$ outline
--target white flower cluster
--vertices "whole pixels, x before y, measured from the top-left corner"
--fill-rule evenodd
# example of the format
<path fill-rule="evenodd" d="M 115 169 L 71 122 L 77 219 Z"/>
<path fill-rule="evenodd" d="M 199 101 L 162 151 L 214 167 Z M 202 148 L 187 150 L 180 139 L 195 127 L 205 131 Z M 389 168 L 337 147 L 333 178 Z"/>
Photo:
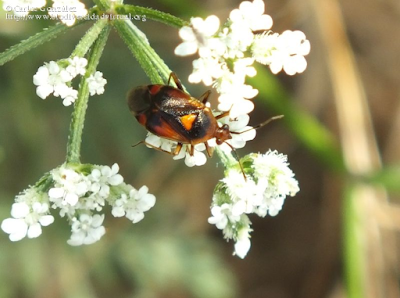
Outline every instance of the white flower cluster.
<path fill-rule="evenodd" d="M 49 214 L 49 203 L 47 195 L 36 191 L 35 187 L 31 187 L 26 190 L 16 197 L 15 202 L 12 206 L 11 213 L 12 218 L 4 219 L 1 225 L 2 230 L 8 234 L 11 241 L 18 241 L 27 236 L 29 238 L 35 238 L 41 235 L 42 231 L 42 226 L 47 226 L 54 222 L 54 217 Z"/>
<path fill-rule="evenodd" d="M 247 114 L 243 114 L 231 120 L 229 117 L 225 117 L 219 120 L 218 121 L 221 126 L 225 124 L 229 125 L 230 132 L 234 132 L 231 139 L 227 140 L 222 144 L 220 146 L 223 150 L 230 151 L 231 147 L 239 149 L 244 147 L 247 141 L 253 140 L 256 135 L 256 131 L 250 126 L 248 124 L 250 118 Z M 173 157 L 174 160 L 185 159 L 185 164 L 189 167 L 205 165 L 207 158 L 205 152 L 206 148 L 203 142 L 194 146 L 194 153 L 191 157 L 188 146 L 184 143 L 179 153 Z M 152 147 L 160 149 L 167 152 L 174 152 L 177 145 L 177 142 L 161 138 L 153 134 L 149 133 L 145 141 L 148 144 Z M 213 138 L 207 141 L 208 146 L 211 148 L 217 146 L 215 138 Z"/>
<path fill-rule="evenodd" d="M 135 224 L 144 218 L 144 213 L 156 204 L 154 195 L 148 193 L 147 187 L 143 186 L 139 191 L 123 182 L 123 177 L 118 173 L 119 167 L 115 163 L 111 168 L 107 166 L 90 166 L 80 171 L 75 167 L 63 165 L 51 172 L 52 187 L 46 192 L 39 191 L 36 187 L 32 187 L 17 197 L 11 212 L 12 217 L 4 220 L 1 227 L 9 235 L 11 241 L 18 241 L 25 237 L 32 238 L 39 236 L 42 231 L 40 226 L 47 226 L 53 222 L 54 218 L 50 213 L 49 208 L 59 210 L 60 217 L 66 217 L 70 223 L 72 234 L 67 243 L 75 246 L 92 244 L 100 239 L 106 233 L 103 224 L 105 215 L 101 213 L 106 202 L 112 206 L 112 214 L 116 217 L 125 216 Z"/>
<path fill-rule="evenodd" d="M 304 57 L 310 50 L 310 44 L 303 33 L 299 31 L 286 31 L 280 34 L 269 31 L 273 23 L 272 18 L 264 13 L 265 7 L 263 0 L 256 0 L 252 2 L 244 1 L 240 4 L 239 9 L 234 9 L 230 14 L 229 19 L 221 28 L 219 18 L 211 15 L 204 20 L 200 18 L 191 18 L 191 26 L 186 26 L 180 29 L 179 33 L 183 41 L 175 50 L 176 55 L 186 56 L 198 52 L 199 58 L 193 61 L 193 71 L 189 78 L 189 82 L 196 83 L 202 82 L 208 86 L 214 84 L 220 95 L 218 109 L 222 111 L 230 111 L 231 118 L 251 112 L 254 108 L 254 104 L 250 100 L 258 94 L 258 90 L 245 83 L 246 76 L 252 77 L 256 75 L 256 71 L 252 65 L 256 61 L 269 66 L 274 75 L 283 69 L 289 75 L 303 72 L 308 64 Z"/>
<path fill-rule="evenodd" d="M 43 66 L 41 66 L 33 77 L 33 83 L 37 86 L 36 91 L 37 94 L 40 98 L 45 99 L 51 94 L 57 97 L 61 97 L 63 100 L 63 106 L 69 106 L 75 102 L 78 96 L 78 91 L 70 87 L 72 79 L 79 75 L 83 76 L 86 73 L 87 59 L 76 56 L 60 62 L 51 61 Z M 102 77 L 103 75 L 101 72 L 97 71 L 87 79 L 89 87 L 89 91 L 91 95 L 100 94 L 104 93 L 104 87 L 107 82 L 107 80 Z"/>
<path fill-rule="evenodd" d="M 242 159 L 242 165 L 252 165 L 245 168 L 246 176 L 245 180 L 243 174 L 240 170 L 232 169 L 228 169 L 226 176 L 217 186 L 213 198 L 213 204 L 211 210 L 212 216 L 207 220 L 211 224 L 215 224 L 217 228 L 223 231 L 224 238 L 235 240 L 235 254 L 242 258 L 244 258 L 250 248 L 249 232 L 251 232 L 250 221 L 247 214 L 254 213 L 261 217 L 277 215 L 282 208 L 284 201 L 287 196 L 294 196 L 299 190 L 298 183 L 292 171 L 289 167 L 286 156 L 275 151 L 269 151 L 265 154 L 251 154 Z"/>
<path fill-rule="evenodd" d="M 202 82 L 208 86 L 214 84 L 219 94 L 217 115 L 229 111 L 229 116 L 218 120 L 220 126 L 227 124 L 232 134 L 232 139 L 226 141 L 230 146 L 222 144 L 224 150 L 231 150 L 231 148 L 241 148 L 245 146 L 246 142 L 255 138 L 255 130 L 248 126 L 249 120 L 248 114 L 254 109 L 254 103 L 250 100 L 258 94 L 258 90 L 245 83 L 246 77 L 252 77 L 256 75 L 256 71 L 253 65 L 254 61 L 269 65 L 272 72 L 277 73 L 282 70 L 291 75 L 305 71 L 307 63 L 304 57 L 310 50 L 310 44 L 303 33 L 299 31 L 286 31 L 282 34 L 273 33 L 269 31 L 273 23 L 272 18 L 264 13 L 265 7 L 263 0 L 254 0 L 253 2 L 245 1 L 241 3 L 238 9 L 234 9 L 230 14 L 229 20 L 221 27 L 218 17 L 211 15 L 204 20 L 200 18 L 191 18 L 191 26 L 185 26 L 180 29 L 179 34 L 183 41 L 175 50 L 176 55 L 184 56 L 194 54 L 198 51 L 199 58 L 193 61 L 193 71 L 189 78 L 189 82 L 194 83 Z M 184 159 L 188 167 L 204 165 L 207 159 L 204 151 L 206 147 L 202 144 L 196 144 L 192 157 L 187 145 L 183 144 L 179 153 L 173 159 Z M 151 147 L 157 148 L 167 152 L 174 152 L 177 143 L 149 133 L 145 141 Z M 215 138 L 207 141 L 208 147 L 216 147 Z"/>
<path fill-rule="evenodd" d="M 53 6 L 46 9 L 43 8 L 46 6 L 46 0 L 3 0 L 3 9 L 8 12 L 11 11 L 18 17 L 26 17 L 30 12 L 38 10 L 44 11 L 48 11 L 49 16 L 59 20 L 67 26 L 71 26 L 75 23 L 78 18 L 82 18 L 87 15 L 88 12 L 84 4 L 78 0 L 53 0 Z"/>

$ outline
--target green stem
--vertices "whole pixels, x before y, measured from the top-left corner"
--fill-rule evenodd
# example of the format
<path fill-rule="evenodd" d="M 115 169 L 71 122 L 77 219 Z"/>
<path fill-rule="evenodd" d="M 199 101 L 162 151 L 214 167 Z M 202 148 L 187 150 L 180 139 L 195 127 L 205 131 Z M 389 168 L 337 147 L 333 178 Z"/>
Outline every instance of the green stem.
<path fill-rule="evenodd" d="M 260 91 L 258 99 L 264 99 L 262 102 L 275 113 L 284 115 L 283 121 L 293 133 L 303 144 L 307 148 L 325 164 L 332 170 L 343 173 L 346 172 L 342 154 L 334 137 L 328 130 L 311 115 L 299 109 L 280 83 L 278 79 L 269 72 L 265 66 L 257 67 L 257 76 L 247 79 L 250 84 L 256 86 Z"/>
<path fill-rule="evenodd" d="M 142 68 L 153 84 L 165 84 L 167 81 L 171 71 L 150 45 L 144 33 L 139 30 L 130 20 L 114 20 L 113 24 L 120 36 L 124 41 L 135 57 L 138 61 Z"/>
<path fill-rule="evenodd" d="M 111 4 L 109 0 L 94 0 L 93 2 L 102 10 L 109 10 L 111 6 Z"/>
<path fill-rule="evenodd" d="M 216 152 L 219 158 L 220 158 L 226 169 L 230 168 L 235 165 L 237 165 L 239 161 L 235 159 L 233 155 L 230 152 L 229 154 L 223 150 L 218 146 L 215 147 L 215 152 Z"/>
<path fill-rule="evenodd" d="M 78 94 L 78 98 L 75 105 L 70 126 L 70 132 L 68 140 L 66 162 L 69 163 L 80 163 L 80 151 L 85 117 L 88 104 L 89 94 L 89 88 L 87 80 L 96 70 L 98 64 L 107 40 L 110 30 L 110 26 L 106 26 L 102 31 L 92 48 L 88 58 L 88 65 L 86 73 L 82 78 L 79 88 Z"/>
<path fill-rule="evenodd" d="M 359 197 L 356 192 L 357 187 L 361 185 L 351 184 L 345 190 L 344 200 L 342 213 L 344 217 L 343 220 L 343 228 L 344 238 L 343 245 L 344 257 L 343 255 L 344 263 L 344 268 L 346 279 L 348 297 L 366 297 L 365 288 L 365 254 L 366 249 L 365 244 L 365 239 L 361 239 L 365 233 L 361 230 L 363 225 L 360 221 L 360 215 L 357 206 L 359 203 Z"/>
<path fill-rule="evenodd" d="M 189 23 L 179 18 L 167 13 L 150 8 L 132 5 L 119 5 L 115 7 L 115 12 L 122 15 L 141 16 L 139 17 L 145 16 L 146 19 L 150 19 L 161 22 L 165 24 L 179 28 L 189 24 Z"/>
<path fill-rule="evenodd" d="M 81 39 L 76 47 L 72 53 L 71 57 L 79 56 L 77 57 L 84 57 L 99 35 L 107 24 L 107 20 L 106 19 L 102 19 L 98 21 L 86 32 L 86 33 L 82 39 Z"/>

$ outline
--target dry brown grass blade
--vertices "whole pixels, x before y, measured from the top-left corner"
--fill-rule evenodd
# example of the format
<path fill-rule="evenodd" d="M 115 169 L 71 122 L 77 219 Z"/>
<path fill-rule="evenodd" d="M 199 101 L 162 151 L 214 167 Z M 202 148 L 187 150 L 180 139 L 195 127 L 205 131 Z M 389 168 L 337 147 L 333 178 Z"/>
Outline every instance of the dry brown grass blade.
<path fill-rule="evenodd" d="M 372 127 L 369 108 L 351 46 L 347 37 L 340 6 L 337 0 L 310 0 L 312 7 L 319 26 L 320 34 L 326 48 L 327 63 L 330 73 L 337 111 L 342 149 L 348 171 L 352 174 L 361 175 L 377 170 L 381 167 L 380 156 Z M 392 232 L 381 228 L 375 207 L 379 205 L 387 206 L 387 197 L 385 192 L 375 187 L 361 184 L 356 184 L 353 194 L 356 201 L 357 214 L 359 225 L 360 236 L 365 245 L 360 252 L 363 256 L 365 272 L 364 284 L 364 291 L 368 297 L 374 298 L 385 297 L 400 297 L 397 287 L 393 286 L 396 278 L 391 272 L 391 267 L 393 263 L 394 239 Z M 387 212 L 385 218 L 390 218 Z"/>

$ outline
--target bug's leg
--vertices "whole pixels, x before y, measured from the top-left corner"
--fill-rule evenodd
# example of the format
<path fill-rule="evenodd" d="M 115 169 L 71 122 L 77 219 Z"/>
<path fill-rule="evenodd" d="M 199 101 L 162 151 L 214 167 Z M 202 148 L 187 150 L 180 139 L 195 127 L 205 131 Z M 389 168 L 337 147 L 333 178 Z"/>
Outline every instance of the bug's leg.
<path fill-rule="evenodd" d="M 225 117 L 229 116 L 230 111 L 225 111 L 227 112 L 224 112 L 219 115 L 215 116 L 215 117 L 217 120 Z"/>
<path fill-rule="evenodd" d="M 170 81 L 172 77 L 178 89 L 182 90 L 183 91 L 184 91 L 183 87 L 177 75 L 175 74 L 177 73 L 171 72 L 168 80 L 168 85 L 170 85 Z"/>
<path fill-rule="evenodd" d="M 182 143 L 178 143 L 174 151 L 172 153 L 171 151 L 172 155 L 173 155 L 175 156 L 179 154 L 181 150 L 183 145 Z"/>
<path fill-rule="evenodd" d="M 194 145 L 188 145 L 189 149 L 189 153 L 191 157 L 192 156 L 194 155 Z"/>
<path fill-rule="evenodd" d="M 211 93 L 210 89 L 209 91 L 208 89 L 203 95 L 202 94 L 198 100 L 202 102 L 204 104 L 206 104 L 208 102 L 208 98 Z"/>
<path fill-rule="evenodd" d="M 209 157 L 211 158 L 213 154 L 214 148 L 209 146 L 207 142 L 205 142 L 204 145 L 205 145 L 208 157 Z"/>
<path fill-rule="evenodd" d="M 178 143 L 178 144 L 174 151 L 173 152 L 161 149 L 160 147 L 157 147 L 151 144 L 144 141 L 141 141 L 131 147 L 135 147 L 141 144 L 145 144 L 145 145 L 154 149 L 162 152 L 167 153 L 174 156 L 179 154 L 181 150 L 182 146 L 182 143 Z"/>

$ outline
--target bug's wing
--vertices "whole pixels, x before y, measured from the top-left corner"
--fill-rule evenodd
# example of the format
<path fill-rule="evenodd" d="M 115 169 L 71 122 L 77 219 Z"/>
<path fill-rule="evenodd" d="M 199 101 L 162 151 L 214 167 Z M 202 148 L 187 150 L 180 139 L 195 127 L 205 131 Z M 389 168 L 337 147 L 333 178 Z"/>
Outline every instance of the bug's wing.
<path fill-rule="evenodd" d="M 177 119 L 173 116 L 162 111 L 157 111 L 159 112 L 154 112 L 149 114 L 147 118 L 146 125 L 147 130 L 160 137 L 186 144 L 191 143 L 187 132 L 185 129 L 182 129 L 182 125 L 179 121 L 179 118 Z"/>
<path fill-rule="evenodd" d="M 168 86 L 163 86 L 164 90 L 163 94 L 159 96 L 154 100 L 154 104 L 157 109 L 163 112 L 172 116 L 182 116 L 190 114 L 197 113 L 205 108 L 204 104 L 195 98 L 184 92 L 178 89 Z"/>
<path fill-rule="evenodd" d="M 172 116 L 179 117 L 192 114 L 197 114 L 202 111 L 204 107 L 201 103 L 196 100 L 190 101 L 179 99 L 171 99 L 171 100 L 162 105 L 159 109 L 163 112 L 167 114 Z"/>

